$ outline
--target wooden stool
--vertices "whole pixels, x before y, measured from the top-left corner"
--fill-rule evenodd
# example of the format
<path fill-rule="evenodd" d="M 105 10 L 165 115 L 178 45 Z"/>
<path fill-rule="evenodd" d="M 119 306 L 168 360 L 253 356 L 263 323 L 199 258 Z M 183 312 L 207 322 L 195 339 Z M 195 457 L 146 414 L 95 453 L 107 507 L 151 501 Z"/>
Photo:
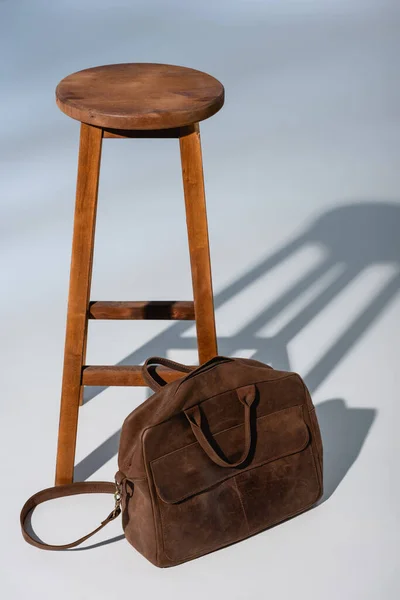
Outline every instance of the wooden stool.
<path fill-rule="evenodd" d="M 121 64 L 97 67 L 74 73 L 61 81 L 55 91 L 58 107 L 69 116 L 81 122 L 77 185 L 70 278 L 56 473 L 56 484 L 71 483 L 73 478 L 79 406 L 82 402 L 84 386 L 126 386 L 145 385 L 140 366 L 85 366 L 88 319 L 176 319 L 195 320 L 200 364 L 217 355 L 217 349 L 201 148 L 198 122 L 212 116 L 223 106 L 224 90 L 220 82 L 207 74 L 187 68 L 157 64 Z M 179 138 L 180 147 L 194 302 L 126 302 L 90 301 L 90 292 L 100 163 L 103 138 Z M 161 376 L 170 381 L 183 375 L 164 368 Z"/>

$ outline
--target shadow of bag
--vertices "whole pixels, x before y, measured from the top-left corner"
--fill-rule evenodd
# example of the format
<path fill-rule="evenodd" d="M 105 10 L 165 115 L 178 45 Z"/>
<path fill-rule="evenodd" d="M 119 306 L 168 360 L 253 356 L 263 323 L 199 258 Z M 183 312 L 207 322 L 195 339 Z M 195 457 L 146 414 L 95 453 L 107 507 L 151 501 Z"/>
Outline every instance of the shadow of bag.
<path fill-rule="evenodd" d="M 237 542 L 300 513 L 314 505 L 322 495 L 322 443 L 314 407 L 308 390 L 298 374 L 276 370 L 256 360 L 218 356 L 195 369 L 158 357 L 149 358 L 143 366 L 143 376 L 155 393 L 127 417 L 122 428 L 115 482 L 80 482 L 48 488 L 37 493 L 26 502 L 21 512 L 22 533 L 27 542 L 41 549 L 60 550 L 75 547 L 93 535 L 121 514 L 125 538 L 154 565 L 161 567 L 173 566 Z M 45 544 L 31 536 L 27 528 L 27 518 L 38 504 L 62 496 L 96 492 L 114 494 L 115 506 L 106 519 L 93 531 L 72 543 L 59 546 Z M 183 378 L 166 383 L 157 371 L 158 364 L 186 374 Z"/>

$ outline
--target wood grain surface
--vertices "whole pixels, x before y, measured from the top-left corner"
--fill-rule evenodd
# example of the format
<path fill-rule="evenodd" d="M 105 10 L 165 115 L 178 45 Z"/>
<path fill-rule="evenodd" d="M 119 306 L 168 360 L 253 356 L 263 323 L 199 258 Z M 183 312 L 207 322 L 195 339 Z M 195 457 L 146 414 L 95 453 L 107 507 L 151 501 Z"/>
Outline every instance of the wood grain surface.
<path fill-rule="evenodd" d="M 127 320 L 194 320 L 194 305 L 193 301 L 95 301 L 90 303 L 89 314 L 89 318 L 94 319 Z"/>
<path fill-rule="evenodd" d="M 60 109 L 69 116 L 82 122 L 111 129 L 162 129 L 180 127 L 206 119 L 216 113 L 224 104 L 224 88 L 218 80 L 208 74 L 189 68 L 171 65 L 144 63 L 127 63 L 101 66 L 83 70 L 69 75 L 58 84 L 56 91 L 56 100 Z"/>
<path fill-rule="evenodd" d="M 214 309 L 209 242 L 201 145 L 199 128 L 198 124 L 194 124 L 191 134 L 180 138 L 180 147 L 185 205 L 193 291 L 197 338 L 200 364 L 204 363 L 218 354 Z"/>
<path fill-rule="evenodd" d="M 71 483 L 73 475 L 79 406 L 83 390 L 81 379 L 82 366 L 85 361 L 87 334 L 87 314 L 89 303 L 92 271 L 99 177 L 102 142 L 102 129 L 82 124 L 81 129 L 75 211 L 67 318 L 59 429 L 56 474 L 56 484 Z"/>
<path fill-rule="evenodd" d="M 82 375 L 82 380 L 84 385 L 93 386 L 146 386 L 148 385 L 143 376 L 141 366 L 129 366 L 117 365 L 115 366 L 85 366 Z M 163 367 L 158 367 L 157 371 L 165 381 L 170 382 L 180 378 L 188 374 Z"/>

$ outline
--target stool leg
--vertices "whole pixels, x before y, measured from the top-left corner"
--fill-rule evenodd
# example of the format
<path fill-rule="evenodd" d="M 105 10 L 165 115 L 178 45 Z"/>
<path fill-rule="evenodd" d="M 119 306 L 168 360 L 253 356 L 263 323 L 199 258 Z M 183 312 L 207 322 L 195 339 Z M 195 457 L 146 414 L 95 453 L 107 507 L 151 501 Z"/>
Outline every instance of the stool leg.
<path fill-rule="evenodd" d="M 81 384 L 82 370 L 85 359 L 88 315 L 91 281 L 98 188 L 102 141 L 102 129 L 81 123 L 77 184 L 68 303 L 60 414 L 55 485 L 71 483 L 73 478 L 79 406 L 83 387 Z"/>
<path fill-rule="evenodd" d="M 203 173 L 201 146 L 199 127 L 196 123 L 190 133 L 180 138 L 180 146 L 187 226 L 192 278 L 199 357 L 200 365 L 218 354 L 215 323 L 210 256 Z"/>

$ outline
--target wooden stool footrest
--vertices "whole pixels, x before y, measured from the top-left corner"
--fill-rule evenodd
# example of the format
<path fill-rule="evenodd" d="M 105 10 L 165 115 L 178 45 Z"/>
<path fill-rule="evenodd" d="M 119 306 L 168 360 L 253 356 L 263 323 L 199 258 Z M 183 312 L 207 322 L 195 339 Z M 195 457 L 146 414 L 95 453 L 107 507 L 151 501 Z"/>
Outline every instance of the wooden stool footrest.
<path fill-rule="evenodd" d="M 82 374 L 82 385 L 91 386 L 146 386 L 148 385 L 144 379 L 142 373 L 142 366 L 84 366 Z M 156 370 L 165 381 L 170 382 L 183 377 L 187 375 L 187 373 L 177 371 L 161 366 Z"/>

